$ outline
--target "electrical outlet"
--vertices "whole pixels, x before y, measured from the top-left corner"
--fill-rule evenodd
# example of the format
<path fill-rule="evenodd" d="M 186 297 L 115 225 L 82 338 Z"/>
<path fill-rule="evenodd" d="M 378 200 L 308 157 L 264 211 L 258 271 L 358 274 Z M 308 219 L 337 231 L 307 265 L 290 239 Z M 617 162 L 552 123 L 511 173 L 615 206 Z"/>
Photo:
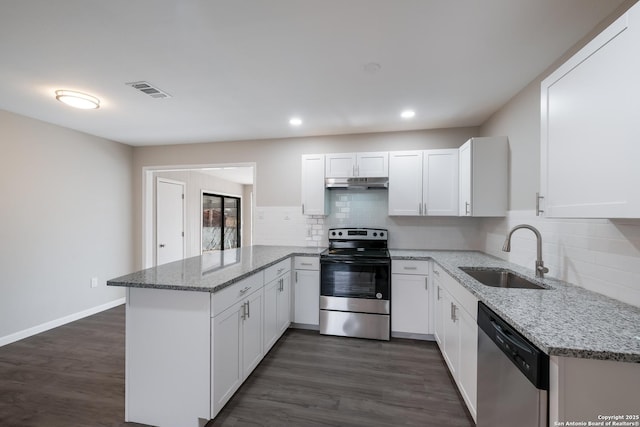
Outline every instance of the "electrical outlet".
<path fill-rule="evenodd" d="M 98 287 L 98 279 L 97 277 L 93 277 L 92 279 L 91 277 L 91 288 L 95 288 Z"/>

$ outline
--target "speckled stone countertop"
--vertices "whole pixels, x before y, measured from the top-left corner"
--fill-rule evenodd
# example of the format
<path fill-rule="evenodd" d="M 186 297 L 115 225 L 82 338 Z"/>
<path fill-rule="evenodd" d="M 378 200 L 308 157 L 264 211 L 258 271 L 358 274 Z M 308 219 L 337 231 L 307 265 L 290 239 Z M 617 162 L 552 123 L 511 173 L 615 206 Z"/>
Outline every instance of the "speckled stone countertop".
<path fill-rule="evenodd" d="M 640 363 L 640 308 L 625 303 L 565 282 L 551 278 L 535 279 L 534 271 L 480 252 L 467 251 L 413 250 L 390 250 L 392 259 L 425 260 L 432 259 L 467 289 L 548 355 Z M 542 282 L 549 290 L 495 288 L 483 285 L 462 271 L 459 267 L 507 268 L 536 282 Z"/>
<path fill-rule="evenodd" d="M 314 247 L 276 246 L 261 246 L 257 245 L 230 250 L 209 253 L 162 265 L 133 273 L 107 281 L 107 285 L 114 286 L 209 292 L 216 292 L 291 256 L 300 255 L 318 256 L 325 248 Z"/>

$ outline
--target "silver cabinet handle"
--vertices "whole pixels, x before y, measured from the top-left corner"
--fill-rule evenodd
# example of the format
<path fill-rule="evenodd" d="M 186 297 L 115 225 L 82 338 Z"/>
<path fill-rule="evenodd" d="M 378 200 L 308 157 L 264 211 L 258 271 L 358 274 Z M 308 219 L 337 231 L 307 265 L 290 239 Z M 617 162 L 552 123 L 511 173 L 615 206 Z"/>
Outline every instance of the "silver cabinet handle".
<path fill-rule="evenodd" d="M 246 311 L 246 302 L 242 304 L 242 310 L 241 319 L 244 320 L 245 320 L 247 316 Z"/>
<path fill-rule="evenodd" d="M 451 318 L 454 323 L 457 321 L 457 316 L 456 312 L 457 310 L 457 306 L 453 303 L 451 303 L 451 308 L 452 312 L 451 314 Z"/>
<path fill-rule="evenodd" d="M 440 286 L 437 286 L 437 300 L 440 300 L 441 298 L 440 293 L 441 289 Z"/>
<path fill-rule="evenodd" d="M 279 281 L 279 291 L 282 292 L 283 290 L 283 282 L 284 284 L 283 278 L 280 278 Z"/>
<path fill-rule="evenodd" d="M 544 213 L 544 210 L 541 210 L 540 207 L 540 200 L 545 198 L 539 194 L 539 192 L 536 192 L 536 216 L 541 216 L 542 213 Z"/>
<path fill-rule="evenodd" d="M 429 277 L 425 276 L 425 290 L 428 290 L 428 278 Z"/>
<path fill-rule="evenodd" d="M 465 215 L 470 215 L 470 204 L 469 202 L 465 202 Z"/>
<path fill-rule="evenodd" d="M 417 267 L 415 266 L 404 266 L 403 269 L 406 270 L 417 270 Z"/>
<path fill-rule="evenodd" d="M 247 291 L 251 289 L 250 287 L 246 287 L 238 292 L 242 295 L 246 293 Z"/>
<path fill-rule="evenodd" d="M 436 276 L 440 276 L 440 272 L 438 270 L 434 269 L 433 271 Z"/>
<path fill-rule="evenodd" d="M 450 303 L 450 317 L 452 321 L 456 321 L 454 319 L 454 304 L 452 303 Z"/>
<path fill-rule="evenodd" d="M 279 275 L 283 272 L 285 268 L 283 267 L 284 268 L 279 268 L 277 271 L 277 275 Z"/>
<path fill-rule="evenodd" d="M 305 266 L 311 266 L 314 264 L 306 262 L 302 262 L 301 264 L 300 262 L 300 265 Z"/>
<path fill-rule="evenodd" d="M 160 249 L 161 248 L 164 248 L 165 246 L 165 244 L 159 244 Z"/>
<path fill-rule="evenodd" d="M 302 204 L 302 212 L 303 216 L 305 212 L 305 207 L 303 202 Z"/>
<path fill-rule="evenodd" d="M 247 318 L 250 318 L 250 301 L 248 301 L 246 302 L 247 310 Z"/>

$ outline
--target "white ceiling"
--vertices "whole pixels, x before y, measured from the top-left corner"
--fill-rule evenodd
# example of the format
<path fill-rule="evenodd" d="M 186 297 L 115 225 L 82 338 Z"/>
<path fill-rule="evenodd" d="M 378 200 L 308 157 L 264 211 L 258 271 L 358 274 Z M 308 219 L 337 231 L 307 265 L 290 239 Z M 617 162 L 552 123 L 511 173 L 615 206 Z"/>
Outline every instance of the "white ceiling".
<path fill-rule="evenodd" d="M 0 0 L 0 108 L 13 112 L 135 146 L 466 126 L 479 125 L 621 4 L 623 0 L 113 0 L 103 1 L 73 0 Z M 100 110 L 74 110 L 54 100 L 55 89 L 81 90 L 101 98 Z M 154 99 L 124 84 L 144 79 L 173 96 L 168 99 Z M 400 120 L 399 112 L 408 107 L 417 111 L 413 120 Z M 298 129 L 289 126 L 288 119 L 296 114 L 305 121 Z M 380 64 L 378 72 L 368 72 L 366 64 Z"/>

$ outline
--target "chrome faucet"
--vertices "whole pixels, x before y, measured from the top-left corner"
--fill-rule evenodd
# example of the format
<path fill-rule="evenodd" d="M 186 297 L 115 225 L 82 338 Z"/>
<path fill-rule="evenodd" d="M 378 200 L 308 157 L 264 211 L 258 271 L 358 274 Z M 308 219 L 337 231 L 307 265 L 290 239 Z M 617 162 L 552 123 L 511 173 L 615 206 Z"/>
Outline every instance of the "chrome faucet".
<path fill-rule="evenodd" d="M 548 273 L 549 269 L 545 267 L 542 258 L 542 237 L 539 231 L 534 227 L 526 224 L 522 224 L 514 227 L 508 234 L 505 240 L 502 250 L 506 252 L 510 252 L 511 246 L 511 237 L 514 232 L 519 229 L 525 228 L 530 230 L 536 235 L 537 243 L 537 257 L 535 265 L 535 276 L 539 278 L 544 278 L 544 273 Z"/>

